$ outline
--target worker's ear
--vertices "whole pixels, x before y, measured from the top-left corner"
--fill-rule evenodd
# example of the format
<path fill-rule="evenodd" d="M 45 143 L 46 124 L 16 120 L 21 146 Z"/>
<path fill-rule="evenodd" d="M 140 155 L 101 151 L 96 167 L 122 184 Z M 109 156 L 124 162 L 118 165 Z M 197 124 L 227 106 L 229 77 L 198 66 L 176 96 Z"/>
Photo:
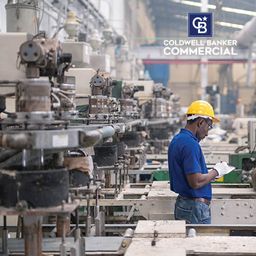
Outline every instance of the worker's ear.
<path fill-rule="evenodd" d="M 198 122 L 198 127 L 201 127 L 203 124 L 204 121 L 201 117 Z"/>

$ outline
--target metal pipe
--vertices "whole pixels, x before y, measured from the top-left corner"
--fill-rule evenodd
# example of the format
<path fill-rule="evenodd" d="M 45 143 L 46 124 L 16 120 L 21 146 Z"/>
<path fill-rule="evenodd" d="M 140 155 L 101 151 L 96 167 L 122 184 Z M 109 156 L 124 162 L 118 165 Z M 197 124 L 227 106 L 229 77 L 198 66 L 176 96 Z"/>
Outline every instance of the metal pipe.
<path fill-rule="evenodd" d="M 74 106 L 75 105 L 73 101 L 68 97 L 64 94 L 60 92 L 57 93 L 57 94 L 64 98 L 68 101 Z"/>
<path fill-rule="evenodd" d="M 90 1 L 86 0 L 78 0 L 79 3 L 87 10 L 88 10 L 88 17 L 90 14 L 95 18 L 95 22 L 101 25 L 101 27 L 106 27 L 110 26 L 110 25 L 106 19 L 104 17 L 95 7 Z M 112 27 L 113 32 L 116 37 L 118 34 L 116 30 Z M 85 24 L 88 30 L 88 24 L 85 23 Z M 88 22 L 88 19 L 87 20 Z"/>
<path fill-rule="evenodd" d="M 81 132 L 80 135 L 80 141 L 81 145 L 85 147 L 92 146 L 96 144 L 103 139 L 108 137 L 112 137 L 115 133 L 116 129 L 114 127 L 110 126 L 107 126 L 100 129 L 89 131 Z"/>
<path fill-rule="evenodd" d="M 40 166 L 43 167 L 44 165 L 44 149 L 40 149 Z"/>
<path fill-rule="evenodd" d="M 41 230 L 42 218 L 39 216 L 26 216 L 25 214 L 24 219 L 24 235 L 25 251 L 25 255 L 42 256 L 42 228 Z"/>
<path fill-rule="evenodd" d="M 53 97 L 57 102 L 52 102 L 53 109 L 54 108 L 59 108 L 61 104 L 60 100 L 56 94 L 55 93 L 51 93 L 51 97 L 52 95 Z"/>
<path fill-rule="evenodd" d="M 2 238 L 2 249 L 3 255 L 8 255 L 8 237 L 7 222 L 7 217 L 5 216 L 3 216 L 3 223 Z"/>
<path fill-rule="evenodd" d="M 15 87 L 16 85 L 17 84 L 21 81 L 17 80 L 12 80 L 14 81 L 8 80 L 0 80 L 0 85 L 8 85 L 8 87 Z"/>
<path fill-rule="evenodd" d="M 87 206 L 86 205 L 87 209 L 86 224 L 86 236 L 89 236 L 90 234 L 91 227 L 91 223 L 90 208 L 90 195 L 87 194 L 86 196 Z"/>
<path fill-rule="evenodd" d="M 249 47 L 248 54 L 248 60 L 247 69 L 246 84 L 247 87 L 251 87 L 252 85 L 252 78 L 253 72 L 252 67 L 253 57 L 252 52 L 253 54 L 253 47 L 252 43 Z"/>
<path fill-rule="evenodd" d="M 47 15 L 56 21 L 57 24 L 58 20 L 58 16 L 61 15 L 61 18 L 65 19 L 66 17 L 65 13 L 59 12 L 58 8 L 54 7 L 48 0 L 44 0 L 45 7 L 42 11 L 42 8 L 41 11 L 45 12 Z M 57 17 L 52 14 L 55 13 L 56 13 Z M 46 9 L 47 6 L 50 10 L 50 11 Z"/>
<path fill-rule="evenodd" d="M 27 133 L 26 134 L 22 133 L 18 133 L 20 134 L 1 134 L 0 137 L 0 146 L 3 147 L 11 148 L 16 149 L 27 149 L 31 148 L 32 144 L 32 138 L 31 134 Z"/>
<path fill-rule="evenodd" d="M 67 215 L 62 214 L 57 216 L 57 237 L 63 237 L 63 235 L 66 236 L 70 231 L 70 219 L 68 215 Z"/>
<path fill-rule="evenodd" d="M 17 150 L 9 149 L 5 149 L 1 151 L 0 149 L 0 162 L 2 162 L 17 154 L 18 153 L 20 152 Z"/>
<path fill-rule="evenodd" d="M 245 26 L 239 31 L 235 37 L 238 43 L 238 46 L 242 48 L 247 48 L 252 44 L 255 39 L 256 33 L 256 17 L 253 18 L 245 24 Z"/>
<path fill-rule="evenodd" d="M 127 228 L 129 229 L 126 229 L 124 236 L 126 238 L 133 238 L 134 234 L 134 230 L 131 228 Z"/>
<path fill-rule="evenodd" d="M 143 122 L 143 120 L 133 120 L 135 121 L 131 121 L 127 123 L 126 122 L 126 127 L 130 128 L 130 129 L 134 126 L 141 125 Z"/>
<path fill-rule="evenodd" d="M 27 151 L 28 150 L 24 149 L 22 151 L 22 167 L 25 168 L 27 167 Z"/>

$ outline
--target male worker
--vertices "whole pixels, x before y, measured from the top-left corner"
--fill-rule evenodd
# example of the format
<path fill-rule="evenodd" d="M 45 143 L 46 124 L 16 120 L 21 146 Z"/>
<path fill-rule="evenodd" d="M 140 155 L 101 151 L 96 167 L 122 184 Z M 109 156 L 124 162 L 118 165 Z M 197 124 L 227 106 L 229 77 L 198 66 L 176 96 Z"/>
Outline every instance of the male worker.
<path fill-rule="evenodd" d="M 212 196 L 212 190 L 210 182 L 217 177 L 220 177 L 228 173 L 234 169 L 224 162 L 218 163 L 208 172 L 203 154 L 199 142 L 206 137 L 214 122 L 219 122 L 219 120 L 215 117 L 213 107 L 207 102 L 202 100 L 199 100 L 192 102 L 187 111 L 187 123 L 184 129 L 181 129 L 180 133 L 173 138 L 169 146 L 168 153 L 168 160 L 171 183 L 171 190 L 179 194 L 176 200 L 175 209 L 175 219 L 180 220 L 186 220 L 187 223 L 198 224 L 211 224 L 210 203 Z"/>

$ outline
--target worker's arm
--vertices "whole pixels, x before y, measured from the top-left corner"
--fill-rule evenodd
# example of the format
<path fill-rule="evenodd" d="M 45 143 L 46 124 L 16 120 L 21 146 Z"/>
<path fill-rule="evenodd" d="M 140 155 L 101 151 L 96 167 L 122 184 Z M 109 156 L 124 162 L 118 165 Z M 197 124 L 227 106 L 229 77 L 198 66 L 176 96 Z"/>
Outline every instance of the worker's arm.
<path fill-rule="evenodd" d="M 206 174 L 198 173 L 188 174 L 186 175 L 187 179 L 188 182 L 191 188 L 196 189 L 200 188 L 209 183 L 218 176 L 218 172 L 214 169 L 212 169 Z"/>

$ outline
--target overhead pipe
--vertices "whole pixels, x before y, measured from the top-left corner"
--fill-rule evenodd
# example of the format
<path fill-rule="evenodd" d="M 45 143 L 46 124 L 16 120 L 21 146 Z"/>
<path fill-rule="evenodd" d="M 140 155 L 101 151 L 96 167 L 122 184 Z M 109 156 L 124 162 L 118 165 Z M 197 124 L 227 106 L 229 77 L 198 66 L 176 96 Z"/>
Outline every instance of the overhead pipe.
<path fill-rule="evenodd" d="M 109 24 L 107 20 L 105 18 L 95 7 L 89 0 L 78 0 L 78 1 L 85 9 L 89 10 L 91 15 L 96 19 L 99 24 L 104 27 L 105 26 L 106 28 Z M 118 34 L 114 28 L 112 26 L 113 33 L 116 35 L 118 35 Z"/>
<path fill-rule="evenodd" d="M 239 48 L 249 48 L 251 44 L 252 44 L 255 39 L 256 35 L 256 17 L 253 18 L 245 24 L 244 28 L 239 31 L 235 36 L 235 39 L 237 40 Z"/>
<path fill-rule="evenodd" d="M 248 87 L 250 87 L 252 83 L 252 70 L 253 56 L 252 57 L 253 48 L 252 50 L 253 44 L 254 40 L 255 42 L 256 32 L 256 17 L 255 17 L 245 24 L 244 28 L 239 31 L 235 37 L 238 43 L 238 47 L 243 48 L 247 48 L 248 50 L 248 61 L 247 74 L 246 83 Z"/>

